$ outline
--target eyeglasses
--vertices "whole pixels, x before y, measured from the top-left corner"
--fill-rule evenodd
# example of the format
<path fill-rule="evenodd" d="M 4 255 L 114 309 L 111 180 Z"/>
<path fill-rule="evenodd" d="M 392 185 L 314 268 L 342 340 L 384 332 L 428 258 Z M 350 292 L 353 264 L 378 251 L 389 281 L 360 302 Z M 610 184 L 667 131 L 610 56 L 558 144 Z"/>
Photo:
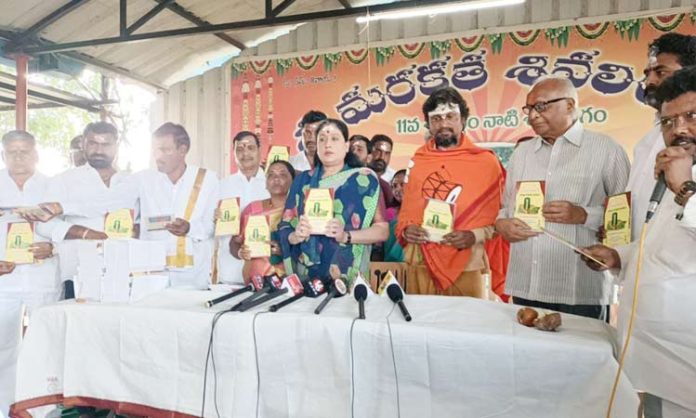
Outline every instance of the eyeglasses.
<path fill-rule="evenodd" d="M 558 98 L 546 101 L 542 101 L 535 103 L 532 105 L 526 105 L 522 108 L 524 115 L 529 115 L 533 109 L 538 113 L 542 113 L 547 110 L 549 105 L 560 101 L 570 99 L 566 97 Z"/>
<path fill-rule="evenodd" d="M 658 123 L 662 130 L 668 131 L 674 129 L 677 125 L 678 121 L 682 120 L 688 125 L 696 125 L 696 111 L 689 111 L 673 116 L 660 118 Z"/>

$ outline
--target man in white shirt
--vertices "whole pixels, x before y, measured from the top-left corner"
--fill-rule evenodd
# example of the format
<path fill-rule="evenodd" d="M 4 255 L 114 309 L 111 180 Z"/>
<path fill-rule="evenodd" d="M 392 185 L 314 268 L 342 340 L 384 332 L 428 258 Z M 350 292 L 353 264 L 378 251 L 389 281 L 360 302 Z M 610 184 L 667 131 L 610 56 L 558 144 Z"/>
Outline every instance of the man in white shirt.
<path fill-rule="evenodd" d="M 152 151 L 158 170 L 146 170 L 132 175 L 126 183 L 138 201 L 137 207 L 140 219 L 140 238 L 144 240 L 161 240 L 167 242 L 167 266 L 172 287 L 195 289 L 208 289 L 212 264 L 212 250 L 214 227 L 214 214 L 219 194 L 219 180 L 214 172 L 186 164 L 186 156 L 190 148 L 190 139 L 184 127 L 167 121 L 152 134 Z"/>
<path fill-rule="evenodd" d="M 79 167 L 87 163 L 84 153 L 83 146 L 83 135 L 78 135 L 71 140 L 69 149 L 70 155 L 70 160 L 73 167 Z"/>
<path fill-rule="evenodd" d="M 371 155 L 371 164 L 376 164 L 377 166 L 381 166 L 380 161 L 383 162 L 384 170 L 381 174 L 380 177 L 388 183 L 390 183 L 396 171 L 389 166 L 393 148 L 393 140 L 387 136 L 382 134 L 378 134 L 373 136 L 370 141 Z"/>
<path fill-rule="evenodd" d="M 659 119 L 658 105 L 655 97 L 657 89 L 664 80 L 683 67 L 696 64 L 696 37 L 677 33 L 667 33 L 656 39 L 649 46 L 648 63 L 644 71 L 645 78 L 644 99 L 645 103 L 656 110 L 656 123 Z M 641 226 L 645 219 L 650 197 L 655 185 L 653 173 L 654 164 L 657 153 L 665 148 L 660 126 L 657 124 L 641 139 L 634 149 L 634 158 L 626 190 L 631 192 L 632 228 L 632 238 L 637 239 Z"/>
<path fill-rule="evenodd" d="M 302 140 L 303 150 L 297 154 L 290 157 L 289 160 L 290 163 L 296 171 L 306 171 L 312 169 L 314 165 L 314 160 L 316 153 L 316 129 L 320 122 L 328 118 L 323 112 L 312 110 L 304 115 L 300 124 L 302 131 Z"/>
<path fill-rule="evenodd" d="M 23 131 L 11 131 L 2 137 L 2 157 L 7 168 L 0 171 L 0 244 L 0 416 L 8 414 L 9 406 L 14 400 L 15 365 L 19 347 L 23 307 L 29 311 L 43 304 L 58 301 L 60 294 L 60 282 L 57 276 L 57 261 L 52 255 L 53 249 L 49 239 L 54 222 L 43 224 L 34 224 L 33 243 L 30 248 L 35 260 L 33 264 L 17 264 L 11 260 L 6 251 L 8 247 L 7 239 L 8 229 L 11 224 L 27 222 L 16 214 L 24 208 L 34 207 L 42 201 L 49 179 L 35 170 L 38 156 L 33 135 Z"/>
<path fill-rule="evenodd" d="M 80 239 L 99 240 L 107 239 L 107 235 L 103 232 L 106 213 L 100 207 L 95 214 L 94 205 L 106 202 L 109 193 L 128 178 L 128 173 L 118 171 L 114 166 L 119 144 L 117 127 L 107 122 L 95 122 L 87 125 L 84 131 L 82 145 L 87 164 L 68 170 L 52 179 L 46 200 L 60 202 L 64 212 L 73 211 L 73 213 L 64 213 L 60 226 L 53 229 L 52 241 L 57 244 L 58 253 L 67 259 L 76 259 L 76 246 L 63 241 Z M 70 280 L 77 272 L 67 267 L 67 263 L 62 263 L 61 276 L 62 280 Z M 66 298 L 71 296 L 70 286 L 66 283 Z M 121 208 L 102 208 L 110 211 Z"/>
<path fill-rule="evenodd" d="M 610 302 L 611 288 L 602 275 L 587 268 L 572 250 L 545 234 L 532 230 L 528 224 L 514 216 L 518 181 L 544 181 L 544 203 L 541 209 L 547 230 L 579 245 L 588 246 L 596 241 L 596 233 L 602 224 L 605 197 L 624 191 L 630 168 L 628 157 L 622 147 L 608 136 L 585 129 L 578 119 L 578 93 L 569 79 L 558 77 L 547 77 L 538 81 L 527 96 L 523 111 L 529 115 L 529 122 L 538 137 L 522 143 L 514 150 L 508 166 L 503 203 L 495 228 L 511 244 L 509 266 L 506 281 L 506 293 L 512 296 L 515 304 L 554 310 L 599 319 Z"/>
<path fill-rule="evenodd" d="M 220 199 L 239 197 L 240 212 L 244 210 L 248 204 L 254 201 L 269 198 L 270 195 L 266 188 L 266 179 L 264 171 L 259 165 L 261 157 L 260 146 L 260 141 L 257 135 L 248 131 L 240 131 L 233 139 L 233 145 L 238 171 L 222 180 L 220 187 Z M 218 259 L 218 280 L 225 283 L 243 283 L 242 273 L 243 261 L 232 256 L 230 252 L 230 237 L 218 237 L 217 241 Z"/>
<path fill-rule="evenodd" d="M 696 170 L 693 165 L 696 158 L 696 67 L 688 67 L 677 72 L 660 86 L 657 95 L 661 113 L 660 124 L 666 148 L 657 154 L 653 175 L 663 172 L 668 189 L 647 228 L 642 259 L 640 259 L 640 239 L 628 246 L 612 249 L 598 244 L 585 250 L 613 269 L 619 269 L 624 288 L 619 311 L 619 329 L 623 342 L 627 337 L 627 325 L 631 317 L 637 270 L 640 264 L 640 274 L 634 324 L 625 361 L 625 371 L 637 390 L 646 392 L 644 410 L 645 418 L 691 418 L 696 417 L 696 325 L 696 259 L 695 255 L 696 241 Z M 601 270 L 599 265 L 584 259 L 592 269 Z"/>

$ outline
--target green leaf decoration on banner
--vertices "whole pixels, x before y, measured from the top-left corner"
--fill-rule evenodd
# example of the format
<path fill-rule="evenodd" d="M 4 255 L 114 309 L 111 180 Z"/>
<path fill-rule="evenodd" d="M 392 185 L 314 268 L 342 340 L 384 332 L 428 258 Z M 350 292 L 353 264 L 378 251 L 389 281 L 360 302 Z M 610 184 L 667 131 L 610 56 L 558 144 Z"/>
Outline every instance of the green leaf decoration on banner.
<path fill-rule="evenodd" d="M 639 35 L 642 24 L 642 19 L 631 19 L 627 20 L 619 21 L 614 22 L 614 27 L 616 31 L 623 40 L 626 35 L 629 41 L 638 40 Z"/>
<path fill-rule="evenodd" d="M 394 55 L 395 49 L 394 47 L 376 47 L 375 50 L 375 60 L 378 65 L 383 65 L 388 62 L 390 58 Z"/>
<path fill-rule="evenodd" d="M 609 22 L 604 22 L 602 23 L 578 25 L 574 27 L 580 35 L 584 38 L 589 40 L 593 40 L 598 38 L 604 34 L 609 27 Z"/>
<path fill-rule="evenodd" d="M 545 30 L 545 36 L 550 42 L 552 46 L 554 45 L 560 48 L 568 46 L 568 41 L 570 33 L 570 27 L 566 26 L 567 27 L 551 28 Z"/>
<path fill-rule="evenodd" d="M 502 50 L 503 40 L 504 39 L 502 35 L 503 34 L 498 33 L 496 34 L 492 34 L 487 36 L 488 41 L 491 45 L 491 47 L 493 54 L 500 54 Z"/>
<path fill-rule="evenodd" d="M 600 39 L 611 26 L 622 39 L 626 39 L 631 42 L 639 39 L 641 29 L 645 20 L 657 30 L 667 32 L 675 30 L 688 18 L 692 26 L 696 25 L 696 9 L 685 13 L 663 16 L 655 15 L 648 17 L 586 24 L 556 28 L 501 33 L 485 35 L 475 35 L 437 41 L 408 43 L 399 45 L 347 50 L 328 54 L 296 56 L 289 58 L 267 59 L 260 57 L 242 62 L 232 62 L 230 66 L 231 78 L 236 80 L 242 76 L 256 77 L 251 72 L 262 75 L 273 65 L 279 76 L 287 75 L 288 71 L 296 65 L 306 71 L 314 69 L 321 57 L 326 70 L 331 71 L 337 68 L 344 55 L 352 64 L 362 64 L 373 53 L 377 65 L 384 65 L 393 57 L 397 50 L 406 60 L 418 57 L 427 45 L 432 58 L 437 59 L 451 51 L 453 40 L 459 49 L 467 53 L 477 50 L 484 39 L 489 40 L 493 54 L 501 54 L 505 37 L 509 37 L 516 45 L 525 47 L 534 43 L 542 31 L 546 39 L 554 46 L 561 48 L 568 45 L 571 30 L 575 29 L 586 40 Z"/>
<path fill-rule="evenodd" d="M 325 70 L 329 72 L 333 70 L 338 64 L 341 61 L 342 55 L 339 51 L 339 53 L 328 53 L 324 54 L 324 60 L 323 58 L 324 66 Z"/>
<path fill-rule="evenodd" d="M 528 31 L 524 31 L 510 32 L 509 35 L 510 39 L 516 44 L 520 46 L 527 46 L 533 43 L 537 38 L 541 32 L 541 30 L 532 30 Z"/>
<path fill-rule="evenodd" d="M 680 25 L 683 20 L 685 16 L 683 13 L 679 15 L 661 16 L 656 16 L 648 18 L 649 23 L 656 29 L 663 32 L 669 32 L 674 30 Z"/>
<path fill-rule="evenodd" d="M 231 68 L 232 78 L 235 79 L 237 78 L 248 70 L 248 66 L 246 62 L 242 63 L 232 63 Z"/>
<path fill-rule="evenodd" d="M 292 66 L 293 64 L 293 60 L 291 59 L 277 59 L 276 62 L 276 70 L 277 74 L 281 76 L 285 74 Z"/>
<path fill-rule="evenodd" d="M 437 59 L 444 54 L 450 50 L 451 46 L 451 41 L 447 40 L 448 41 L 430 41 L 430 51 L 432 59 Z"/>

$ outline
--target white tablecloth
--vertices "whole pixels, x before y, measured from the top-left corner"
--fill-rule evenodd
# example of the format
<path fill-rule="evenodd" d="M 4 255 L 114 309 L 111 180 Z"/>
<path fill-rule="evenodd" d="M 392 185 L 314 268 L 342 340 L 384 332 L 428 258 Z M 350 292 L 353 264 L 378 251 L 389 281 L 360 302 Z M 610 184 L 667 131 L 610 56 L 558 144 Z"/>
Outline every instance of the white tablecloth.
<path fill-rule="evenodd" d="M 406 302 L 415 320 L 406 324 L 397 308 L 390 316 L 394 350 L 393 362 L 386 318 L 394 305 L 387 299 L 371 297 L 366 304 L 367 320 L 353 323 L 354 366 L 351 370 L 350 331 L 358 306 L 350 296 L 332 301 L 319 317 L 311 313 L 320 300 L 304 299 L 276 313 L 232 313 L 222 316 L 216 328 L 214 344 L 215 376 L 210 365 L 205 415 L 229 417 L 256 417 L 257 400 L 260 417 L 374 418 L 398 416 L 394 360 L 398 377 L 400 416 L 418 418 L 480 417 L 577 418 L 604 417 L 616 366 L 611 330 L 599 321 L 564 314 L 560 332 L 550 333 L 523 327 L 515 322 L 516 306 L 458 297 L 406 296 Z M 201 415 L 204 368 L 213 312 L 231 306 L 230 302 L 208 311 L 202 302 L 213 297 L 213 293 L 169 290 L 130 306 L 65 303 L 42 308 L 35 312 L 20 354 L 15 414 L 49 402 L 85 403 L 118 409 L 125 413 L 158 416 Z M 639 401 L 625 377 L 619 387 L 614 417 L 634 417 Z"/>

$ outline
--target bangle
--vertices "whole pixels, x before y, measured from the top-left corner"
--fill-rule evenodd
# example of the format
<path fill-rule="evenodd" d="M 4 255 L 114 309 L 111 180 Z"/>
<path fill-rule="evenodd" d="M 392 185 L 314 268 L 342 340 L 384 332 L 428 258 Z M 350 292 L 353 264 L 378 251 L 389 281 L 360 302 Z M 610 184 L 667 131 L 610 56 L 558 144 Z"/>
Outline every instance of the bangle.
<path fill-rule="evenodd" d="M 89 231 L 89 229 L 85 227 L 84 231 L 82 235 L 82 239 L 85 240 L 87 235 Z"/>

